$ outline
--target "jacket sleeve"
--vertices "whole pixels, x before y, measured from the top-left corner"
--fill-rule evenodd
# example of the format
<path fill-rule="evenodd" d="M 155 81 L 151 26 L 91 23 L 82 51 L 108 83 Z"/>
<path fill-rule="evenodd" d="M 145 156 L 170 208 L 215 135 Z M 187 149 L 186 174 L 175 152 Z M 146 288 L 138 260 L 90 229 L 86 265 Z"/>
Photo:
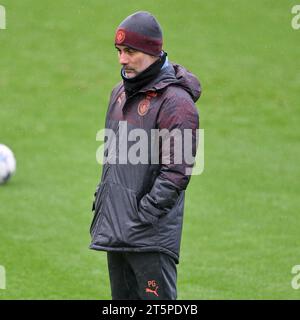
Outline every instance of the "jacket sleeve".
<path fill-rule="evenodd" d="M 139 203 L 139 217 L 143 223 L 148 223 L 155 224 L 159 218 L 166 214 L 170 211 L 177 201 L 181 191 L 186 189 L 190 179 L 190 175 L 186 174 L 187 170 L 192 168 L 195 163 L 187 163 L 183 157 L 184 147 L 184 139 L 183 135 L 184 129 L 192 129 L 192 142 L 191 151 L 194 158 L 196 154 L 197 144 L 196 136 L 199 125 L 199 117 L 198 112 L 192 100 L 184 97 L 173 96 L 165 101 L 162 105 L 158 118 L 157 123 L 159 130 L 166 129 L 170 132 L 174 129 L 182 135 L 182 144 L 178 147 L 182 149 L 182 161 L 178 165 L 178 161 L 174 161 L 174 152 L 178 145 L 174 146 L 174 139 L 167 138 L 163 138 L 160 147 L 159 145 L 160 155 L 169 143 L 170 148 L 170 158 L 169 165 L 166 160 L 161 163 L 160 170 L 149 193 L 145 194 L 141 199 Z"/>
<path fill-rule="evenodd" d="M 110 95 L 108 108 L 106 112 L 105 127 L 106 128 L 107 126 L 108 116 L 110 109 L 109 111 L 109 107 L 111 104 L 113 99 L 115 98 L 117 90 L 119 90 L 120 86 L 121 83 L 117 83 L 119 84 L 113 88 Z M 103 173 L 104 165 L 102 165 L 102 169 L 101 178 L 99 182 L 96 187 L 95 191 L 94 192 L 92 206 L 92 212 L 95 211 L 95 202 L 97 194 L 98 191 L 103 177 Z M 105 156 L 105 154 L 102 155 Z"/>

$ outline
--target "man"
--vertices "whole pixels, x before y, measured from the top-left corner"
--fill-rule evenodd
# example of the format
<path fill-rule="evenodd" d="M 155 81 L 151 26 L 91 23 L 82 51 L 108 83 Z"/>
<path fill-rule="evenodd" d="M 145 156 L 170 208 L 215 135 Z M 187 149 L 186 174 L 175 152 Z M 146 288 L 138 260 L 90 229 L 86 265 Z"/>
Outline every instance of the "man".
<path fill-rule="evenodd" d="M 177 299 L 176 283 L 177 279 L 176 265 L 179 261 L 179 252 L 182 229 L 184 202 L 184 192 L 191 176 L 186 172 L 194 165 L 183 160 L 180 164 L 174 161 L 174 154 L 178 148 L 174 141 L 163 136 L 161 142 L 151 138 L 151 130 L 156 129 L 171 131 L 175 129 L 182 134 L 186 128 L 192 130 L 191 149 L 195 157 L 197 143 L 196 131 L 199 127 L 198 113 L 194 104 L 200 96 L 200 84 L 196 77 L 179 65 L 171 64 L 168 60 L 166 52 L 162 51 L 162 30 L 154 16 L 147 12 L 136 12 L 125 19 L 116 30 L 115 39 L 115 46 L 118 52 L 119 61 L 122 66 L 121 74 L 122 80 L 112 91 L 106 118 L 106 129 L 113 130 L 118 140 L 123 141 L 116 145 L 117 150 L 110 146 L 104 151 L 108 159 L 103 167 L 101 181 L 97 188 L 93 207 L 95 211 L 90 230 L 92 238 L 90 248 L 107 252 L 112 299 Z M 121 150 L 126 144 L 133 146 L 132 139 L 125 140 L 126 135 L 132 133 L 137 129 L 142 129 L 151 145 L 158 146 L 159 161 L 141 161 L 139 163 L 125 162 Z M 170 142 L 170 161 L 163 161 L 166 141 Z M 116 163 L 108 153 L 113 149 L 117 155 Z M 121 133 L 121 126 L 126 122 L 126 130 Z M 149 151 L 148 160 L 152 157 Z"/>

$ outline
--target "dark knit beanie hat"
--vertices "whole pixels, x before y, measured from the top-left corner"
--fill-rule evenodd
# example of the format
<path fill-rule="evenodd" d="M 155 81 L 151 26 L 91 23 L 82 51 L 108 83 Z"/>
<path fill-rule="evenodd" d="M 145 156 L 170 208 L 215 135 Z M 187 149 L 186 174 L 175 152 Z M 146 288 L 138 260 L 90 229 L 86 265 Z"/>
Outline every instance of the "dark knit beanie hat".
<path fill-rule="evenodd" d="M 161 55 L 162 47 L 162 31 L 160 26 L 158 22 L 155 17 L 148 12 L 143 11 L 139 11 L 129 16 L 124 20 L 120 24 L 116 31 L 115 38 L 115 45 L 122 45 L 127 46 L 150 55 L 157 56 Z"/>

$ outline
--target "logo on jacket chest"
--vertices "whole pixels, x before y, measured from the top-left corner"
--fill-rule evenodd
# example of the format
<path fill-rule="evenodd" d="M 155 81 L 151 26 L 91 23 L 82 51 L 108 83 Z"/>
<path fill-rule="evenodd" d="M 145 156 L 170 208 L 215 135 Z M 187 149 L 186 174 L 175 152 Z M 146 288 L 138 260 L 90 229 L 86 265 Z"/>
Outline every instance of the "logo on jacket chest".
<path fill-rule="evenodd" d="M 152 98 L 157 96 L 157 93 L 152 91 L 146 93 L 146 98 L 142 99 L 138 105 L 137 111 L 140 116 L 143 116 L 147 114 L 151 103 L 151 100 Z"/>
<path fill-rule="evenodd" d="M 119 106 L 122 105 L 122 104 L 125 99 L 125 92 L 123 92 L 118 96 L 117 101 L 117 102 Z"/>
<path fill-rule="evenodd" d="M 138 106 L 137 110 L 139 115 L 142 116 L 146 115 L 149 109 L 150 103 L 151 102 L 147 99 L 143 99 L 138 105 Z"/>

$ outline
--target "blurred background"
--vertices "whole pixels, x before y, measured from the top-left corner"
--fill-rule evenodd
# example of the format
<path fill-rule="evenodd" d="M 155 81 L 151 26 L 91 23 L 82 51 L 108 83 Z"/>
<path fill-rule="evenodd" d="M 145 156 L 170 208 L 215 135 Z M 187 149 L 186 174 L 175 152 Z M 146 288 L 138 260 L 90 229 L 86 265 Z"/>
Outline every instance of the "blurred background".
<path fill-rule="evenodd" d="M 6 144 L 14 151 L 17 161 L 17 172 L 8 184 L 0 187 L 0 264 L 6 268 L 6 290 L 0 290 L 0 299 L 111 299 L 105 253 L 88 250 L 90 241 L 89 230 L 92 217 L 91 209 L 93 194 L 101 173 L 101 166 L 96 162 L 95 153 L 101 143 L 96 141 L 96 132 L 104 127 L 104 120 L 111 89 L 120 79 L 120 68 L 113 42 L 115 29 L 126 16 L 138 10 L 148 10 L 157 17 L 164 31 L 164 48 L 170 60 L 183 65 L 199 77 L 203 87 L 203 94 L 197 104 L 200 114 L 200 127 L 205 130 L 205 170 L 200 176 L 193 176 L 186 194 L 184 225 L 178 274 L 178 299 L 300 299 L 300 291 L 292 288 L 292 267 L 300 263 L 299 177 L 300 131 L 299 127 L 300 47 L 300 31 L 291 27 L 293 1 L 200 0 L 126 1 L 90 0 L 0 0 L 6 11 L 6 30 L 0 30 L 0 143 Z"/>

